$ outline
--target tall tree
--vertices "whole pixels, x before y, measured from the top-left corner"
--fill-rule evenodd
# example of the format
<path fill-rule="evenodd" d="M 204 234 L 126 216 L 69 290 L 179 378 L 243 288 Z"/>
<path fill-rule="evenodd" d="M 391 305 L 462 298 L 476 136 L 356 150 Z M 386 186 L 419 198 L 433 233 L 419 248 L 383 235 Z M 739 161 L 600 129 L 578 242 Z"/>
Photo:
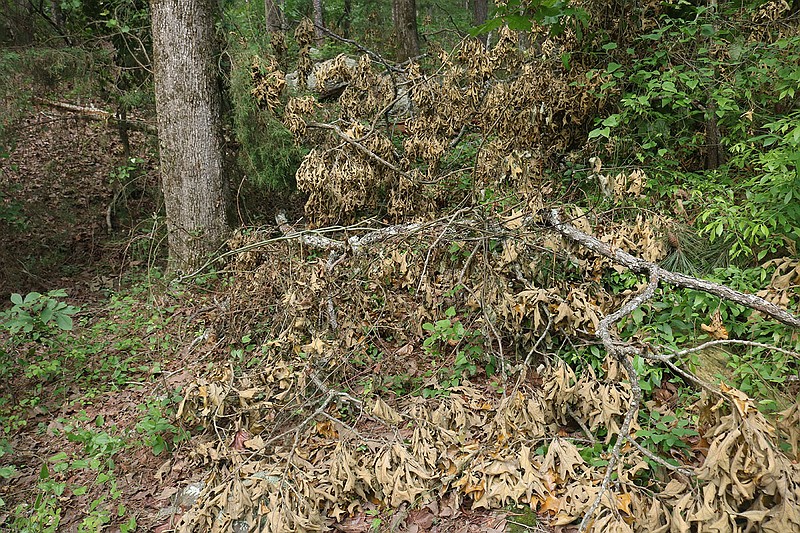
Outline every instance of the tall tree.
<path fill-rule="evenodd" d="M 282 31 L 283 27 L 283 17 L 281 8 L 277 0 L 264 0 L 266 18 L 267 30 L 271 35 Z"/>
<path fill-rule="evenodd" d="M 402 62 L 418 56 L 420 51 L 416 14 L 416 0 L 393 0 L 393 9 L 392 11 L 395 30 L 397 37 L 397 60 Z"/>
<path fill-rule="evenodd" d="M 9 11 L 5 14 L 9 20 L 9 33 L 11 34 L 13 44 L 17 46 L 26 46 L 32 44 L 34 40 L 34 17 L 33 4 L 26 0 L 11 0 L 7 6 L 2 6 Z"/>
<path fill-rule="evenodd" d="M 162 184 L 167 215 L 170 270 L 186 270 L 197 265 L 220 245 L 227 233 L 226 208 L 224 193 L 223 141 L 221 127 L 221 98 L 215 59 L 217 50 L 214 26 L 216 1 L 212 0 L 151 0 L 156 107 L 158 122 Z"/>
<path fill-rule="evenodd" d="M 488 15 L 488 0 L 472 0 L 471 4 L 473 21 L 474 26 L 479 26 L 486 22 Z M 478 36 L 478 38 L 486 47 L 488 40 L 488 33 L 485 33 Z"/>
<path fill-rule="evenodd" d="M 324 15 L 323 0 L 313 0 L 313 12 L 315 31 L 317 46 L 323 45 L 324 40 Z"/>

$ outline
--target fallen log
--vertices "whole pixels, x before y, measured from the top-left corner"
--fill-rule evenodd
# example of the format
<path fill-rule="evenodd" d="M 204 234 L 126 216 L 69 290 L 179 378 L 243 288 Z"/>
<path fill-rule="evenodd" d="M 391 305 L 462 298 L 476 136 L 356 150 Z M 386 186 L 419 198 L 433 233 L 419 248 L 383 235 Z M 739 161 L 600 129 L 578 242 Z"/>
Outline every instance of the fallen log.
<path fill-rule="evenodd" d="M 134 119 L 122 119 L 114 113 L 91 106 L 90 107 L 80 106 L 64 102 L 53 101 L 37 97 L 33 97 L 33 101 L 39 104 L 76 114 L 82 119 L 105 122 L 118 128 L 123 126 L 128 129 L 150 134 L 157 135 L 157 127 L 142 120 Z"/>

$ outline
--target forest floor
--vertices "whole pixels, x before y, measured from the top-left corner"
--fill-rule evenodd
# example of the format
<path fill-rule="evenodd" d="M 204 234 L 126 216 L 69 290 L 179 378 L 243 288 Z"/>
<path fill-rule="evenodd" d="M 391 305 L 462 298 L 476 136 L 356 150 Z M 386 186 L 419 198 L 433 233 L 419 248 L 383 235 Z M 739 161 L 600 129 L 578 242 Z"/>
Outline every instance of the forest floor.
<path fill-rule="evenodd" d="M 8 481 L 0 484 L 0 531 L 92 531 L 102 529 L 168 532 L 191 505 L 183 490 L 191 484 L 205 481 L 208 471 L 194 453 L 190 435 L 174 415 L 184 388 L 224 354 L 217 347 L 197 351 L 192 321 L 216 293 L 213 287 L 177 295 L 165 287 L 159 276 L 162 258 L 154 249 L 158 231 L 152 215 L 159 210 L 153 139 L 133 132 L 130 141 L 137 160 L 126 162 L 117 132 L 104 123 L 83 120 L 73 114 L 37 106 L 19 129 L 15 146 L 0 162 L 0 181 L 9 218 L 0 222 L 0 310 L 9 309 L 11 294 L 42 293 L 63 288 L 69 296 L 62 300 L 79 308 L 72 331 L 50 331 L 39 340 L 0 332 L 0 353 L 6 345 L 8 360 L 1 366 L 4 381 L 0 396 L 0 474 Z M 435 501 L 424 507 L 394 515 L 369 506 L 336 524 L 335 530 L 353 532 L 391 530 L 450 532 L 506 531 L 507 518 L 526 512 L 492 512 Z M 530 515 L 519 519 L 529 524 Z"/>
<path fill-rule="evenodd" d="M 187 280 L 163 280 L 163 232 L 152 139 L 131 136 L 133 160 L 126 160 L 116 132 L 103 123 L 86 122 L 50 109 L 34 109 L 1 167 L 6 219 L 0 221 L 0 292 L 5 326 L 29 312 L 32 330 L 0 334 L 0 531 L 240 531 L 447 532 L 536 531 L 575 532 L 582 516 L 594 515 L 591 531 L 688 531 L 691 523 L 716 522 L 722 530 L 747 530 L 754 522 L 770 521 L 787 531 L 800 522 L 800 468 L 797 462 L 800 421 L 796 379 L 781 380 L 779 395 L 730 387 L 729 351 L 696 364 L 715 385 L 697 385 L 689 371 L 638 362 L 639 382 L 648 393 L 634 418 L 629 375 L 595 337 L 599 321 L 648 284 L 632 276 L 607 292 L 605 278 L 622 273 L 601 256 L 576 248 L 548 229 L 525 229 L 518 209 L 495 204 L 487 222 L 479 206 L 462 222 L 451 216 L 416 226 L 413 234 L 379 240 L 341 256 L 323 244 L 383 233 L 375 227 L 359 226 L 317 233 L 317 249 L 286 225 L 241 228 L 231 237 L 226 262 L 206 266 Z M 603 219 L 597 235 L 655 262 L 666 253 L 666 242 L 647 219 Z M 695 317 L 704 338 L 728 338 L 718 302 L 695 301 L 709 310 Z M 671 330 L 670 291 L 661 288 L 649 324 Z M 618 431 L 630 412 L 631 445 L 615 445 Z M 762 316 L 738 323 L 742 333 L 772 324 Z M 629 342 L 646 342 L 642 310 Z M 592 222 L 576 208 L 573 221 L 591 232 Z M 767 400 L 775 407 L 767 414 L 756 407 Z M 784 289 L 774 279 L 766 294 Z"/>

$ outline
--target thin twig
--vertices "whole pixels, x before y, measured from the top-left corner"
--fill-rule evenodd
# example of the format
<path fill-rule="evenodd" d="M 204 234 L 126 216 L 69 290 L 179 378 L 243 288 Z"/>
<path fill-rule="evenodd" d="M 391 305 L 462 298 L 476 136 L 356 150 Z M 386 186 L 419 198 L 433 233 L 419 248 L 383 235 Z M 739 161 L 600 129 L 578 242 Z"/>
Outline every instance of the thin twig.
<path fill-rule="evenodd" d="M 456 217 L 464 211 L 460 209 L 452 214 L 449 218 L 449 220 L 430 247 L 428 248 L 417 288 L 416 291 L 418 295 L 421 290 L 421 288 L 424 281 L 432 252 L 438 245 L 444 236 L 451 228 Z"/>
<path fill-rule="evenodd" d="M 693 471 L 686 468 L 668 463 L 668 462 L 645 448 L 633 438 L 627 437 L 625 438 L 644 455 L 653 461 L 668 469 L 691 477 L 696 476 Z"/>
<path fill-rule="evenodd" d="M 323 31 L 328 36 L 339 41 L 353 46 L 362 52 L 366 54 L 380 63 L 390 72 L 404 72 L 404 70 L 395 66 L 391 65 L 389 61 L 384 58 L 379 54 L 365 47 L 356 41 L 346 38 L 335 33 L 327 28 L 314 25 Z"/>
<path fill-rule="evenodd" d="M 566 407 L 567 412 L 574 421 L 579 425 L 581 429 L 587 437 L 592 445 L 596 445 L 597 441 L 593 434 L 583 421 L 572 409 L 568 404 Z"/>
<path fill-rule="evenodd" d="M 735 339 L 720 339 L 709 341 L 695 347 L 682 350 L 663 356 L 654 355 L 653 359 L 664 361 L 678 357 L 682 357 L 686 355 L 704 350 L 707 348 L 719 345 L 741 345 L 758 348 L 762 348 L 774 351 L 795 357 L 800 358 L 800 353 L 775 346 L 763 343 L 745 340 Z"/>

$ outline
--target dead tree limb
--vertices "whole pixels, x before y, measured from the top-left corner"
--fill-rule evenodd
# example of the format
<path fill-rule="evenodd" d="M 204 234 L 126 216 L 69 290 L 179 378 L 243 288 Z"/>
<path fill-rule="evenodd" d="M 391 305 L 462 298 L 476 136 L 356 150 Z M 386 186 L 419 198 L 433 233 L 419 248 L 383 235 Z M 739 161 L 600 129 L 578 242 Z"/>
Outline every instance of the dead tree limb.
<path fill-rule="evenodd" d="M 722 285 L 664 269 L 655 264 L 636 257 L 620 249 L 615 250 L 607 244 L 581 231 L 569 224 L 561 221 L 558 209 L 552 209 L 549 214 L 548 223 L 564 236 L 596 252 L 637 273 L 656 273 L 661 280 L 674 286 L 702 291 L 731 301 L 745 306 L 765 314 L 784 324 L 795 327 L 800 327 L 800 319 L 782 308 L 758 296 L 743 293 Z"/>
<path fill-rule="evenodd" d="M 277 213 L 276 222 L 285 238 L 296 238 L 305 245 L 317 249 L 342 253 L 349 249 L 358 254 L 362 252 L 365 246 L 386 240 L 401 235 L 405 235 L 421 229 L 424 225 L 414 223 L 391 226 L 374 230 L 361 236 L 350 236 L 346 242 L 329 238 L 313 230 L 306 230 L 299 232 L 289 225 L 285 213 Z M 340 260 L 338 256 L 331 264 L 335 266 Z"/>
<path fill-rule="evenodd" d="M 606 491 L 608 490 L 613 472 L 620 458 L 621 446 L 627 440 L 632 440 L 630 436 L 630 428 L 642 398 L 642 393 L 637 374 L 632 364 L 630 356 L 638 354 L 640 350 L 631 346 L 627 346 L 613 340 L 609 329 L 620 320 L 642 305 L 653 297 L 660 281 L 659 273 L 651 269 L 649 282 L 644 291 L 629 300 L 619 309 L 603 318 L 599 323 L 596 334 L 601 340 L 607 353 L 618 359 L 628 375 L 631 387 L 632 398 L 627 412 L 619 431 L 616 442 L 613 448 L 599 492 L 589 509 L 584 515 L 579 527 L 579 533 L 585 532 L 589 522 L 599 506 Z"/>
<path fill-rule="evenodd" d="M 562 221 L 558 209 L 551 209 L 546 221 L 563 236 L 635 272 L 648 274 L 649 282 L 645 290 L 625 303 L 622 307 L 602 319 L 599 324 L 596 334 L 602 341 L 607 353 L 615 357 L 625 369 L 631 385 L 632 399 L 612 451 L 600 491 L 583 517 L 579 527 L 579 533 L 584 533 L 609 487 L 614 469 L 619 461 L 622 442 L 627 440 L 637 446 L 630 434 L 630 428 L 642 397 L 637 374 L 631 362 L 631 357 L 637 355 L 669 364 L 674 368 L 671 359 L 676 356 L 690 353 L 696 349 L 685 350 L 668 355 L 654 355 L 646 353 L 644 349 L 621 343 L 612 338 L 610 327 L 652 298 L 661 280 L 677 287 L 699 290 L 751 308 L 789 326 L 800 327 L 800 319 L 780 307 L 757 296 L 743 293 L 722 285 L 666 270 L 655 264 L 636 257 L 620 249 L 616 249 Z M 678 471 L 684 474 L 691 474 L 690 470 L 680 467 Z M 764 346 L 759 343 L 742 342 L 746 344 Z"/>
<path fill-rule="evenodd" d="M 129 129 L 151 134 L 156 135 L 158 131 L 156 127 L 142 120 L 121 119 L 114 113 L 99 108 L 80 106 L 63 102 L 57 102 L 44 99 L 34 96 L 33 100 L 37 103 L 73 113 L 77 114 L 80 118 L 108 123 L 118 127 L 122 125 Z"/>

